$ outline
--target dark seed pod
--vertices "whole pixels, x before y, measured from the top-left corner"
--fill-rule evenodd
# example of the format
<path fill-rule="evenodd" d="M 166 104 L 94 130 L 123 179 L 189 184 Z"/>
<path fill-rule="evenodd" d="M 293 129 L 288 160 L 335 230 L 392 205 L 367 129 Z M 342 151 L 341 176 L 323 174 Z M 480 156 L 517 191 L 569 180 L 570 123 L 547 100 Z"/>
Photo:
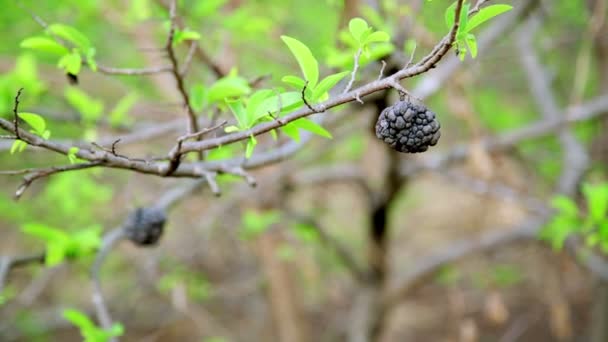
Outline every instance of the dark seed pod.
<path fill-rule="evenodd" d="M 440 125 L 436 118 L 435 114 L 418 101 L 414 100 L 402 100 L 384 109 L 377 120 L 375 128 L 377 137 L 399 152 L 408 153 L 417 153 L 426 151 L 428 147 L 436 145 L 440 137 Z"/>
<path fill-rule="evenodd" d="M 163 210 L 153 207 L 147 207 L 145 208 L 139 208 L 130 214 L 125 223 L 125 231 L 128 238 L 130 240 L 137 245 L 143 246 L 156 244 L 160 238 L 163 232 L 164 225 L 166 221 L 166 215 Z"/>

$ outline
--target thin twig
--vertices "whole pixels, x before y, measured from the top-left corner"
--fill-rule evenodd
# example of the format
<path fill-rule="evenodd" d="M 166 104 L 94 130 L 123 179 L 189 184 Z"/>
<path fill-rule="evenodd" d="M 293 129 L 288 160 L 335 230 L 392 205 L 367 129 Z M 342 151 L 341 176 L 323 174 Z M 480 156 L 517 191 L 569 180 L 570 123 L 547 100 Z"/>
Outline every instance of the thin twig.
<path fill-rule="evenodd" d="M 182 67 L 180 73 L 182 77 L 185 77 L 191 65 L 195 51 L 196 51 L 197 43 L 196 41 L 192 41 Z"/>
<path fill-rule="evenodd" d="M 356 74 L 359 68 L 359 63 L 362 52 L 363 51 L 360 47 L 354 56 L 354 64 L 353 69 L 351 73 L 351 77 L 347 85 L 343 91 L 343 94 L 349 92 L 351 89 L 353 84 L 356 77 Z"/>
<path fill-rule="evenodd" d="M 23 182 L 21 184 L 17 189 L 14 195 L 14 199 L 17 200 L 22 196 L 25 191 L 35 180 L 53 175 L 53 174 L 70 171 L 79 170 L 100 166 L 102 164 L 101 161 L 96 161 L 94 162 L 82 163 L 63 166 L 56 166 L 43 169 L 36 169 L 34 170 L 23 178 Z"/>
<path fill-rule="evenodd" d="M 14 119 L 14 131 L 16 138 L 16 139 L 21 140 L 21 137 L 19 131 L 19 124 L 18 109 L 20 101 L 19 100 L 21 94 L 24 88 L 20 88 L 17 92 L 17 93 L 14 99 L 14 105 L 13 109 Z"/>
<path fill-rule="evenodd" d="M 377 80 L 381 80 L 384 76 L 384 72 L 387 65 L 387 63 L 383 60 L 381 60 L 381 64 L 382 64 Z"/>
<path fill-rule="evenodd" d="M 102 328 L 106 330 L 110 330 L 113 324 L 109 310 L 105 302 L 101 286 L 100 277 L 100 273 L 101 267 L 113 246 L 126 237 L 125 228 L 121 226 L 112 230 L 104 235 L 101 246 L 96 255 L 95 260 L 91 268 L 91 276 L 93 288 L 92 300 L 95 307 L 97 318 Z M 118 340 L 114 338 L 109 341 L 114 342 Z"/>
<path fill-rule="evenodd" d="M 97 70 L 104 74 L 113 75 L 137 76 L 144 75 L 150 75 L 162 73 L 167 72 L 172 72 L 172 66 L 165 66 L 142 68 L 118 68 L 101 65 L 97 64 Z"/>

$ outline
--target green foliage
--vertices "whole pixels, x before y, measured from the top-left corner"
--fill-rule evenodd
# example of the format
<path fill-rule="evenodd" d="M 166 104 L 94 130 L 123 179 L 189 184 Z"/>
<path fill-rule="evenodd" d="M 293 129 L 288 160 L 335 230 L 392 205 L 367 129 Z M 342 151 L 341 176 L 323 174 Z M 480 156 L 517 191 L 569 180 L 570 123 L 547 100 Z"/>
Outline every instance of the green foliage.
<path fill-rule="evenodd" d="M 197 83 L 191 89 L 191 103 L 195 111 L 200 111 L 214 104 L 221 104 L 227 100 L 234 100 L 250 93 L 251 89 L 247 80 L 241 76 L 239 76 L 236 69 L 233 69 L 228 75 L 218 80 L 207 88 L 203 84 Z"/>
<path fill-rule="evenodd" d="M 393 52 L 395 47 L 390 43 L 390 35 L 384 31 L 374 31 L 363 18 L 354 18 L 349 21 L 348 31 L 344 30 L 339 33 L 338 37 L 341 43 L 347 46 L 347 49 L 331 48 L 328 56 L 327 63 L 331 66 L 343 68 L 354 68 L 354 61 L 353 57 L 361 51 L 364 54 L 359 57 L 359 66 L 365 66 L 370 62 L 381 58 Z M 368 14 L 375 14 L 373 10 L 368 10 Z"/>
<path fill-rule="evenodd" d="M 38 51 L 49 54 L 60 56 L 57 65 L 67 73 L 74 75 L 78 75 L 81 69 L 83 59 L 93 71 L 97 71 L 97 65 L 94 59 L 96 50 L 86 36 L 76 28 L 64 24 L 56 23 L 48 25 L 45 32 L 51 37 L 43 36 L 36 36 L 25 38 L 20 45 L 21 47 Z"/>
<path fill-rule="evenodd" d="M 470 18 L 467 16 L 470 8 L 470 4 L 465 2 L 462 6 L 459 19 L 459 26 L 456 37 L 455 45 L 461 60 L 464 60 L 467 52 L 467 47 L 473 59 L 477 56 L 477 44 L 476 37 L 470 32 L 480 25 L 495 17 L 512 9 L 512 6 L 503 4 L 497 4 L 484 7 Z M 446 25 L 449 29 L 454 25 L 456 13 L 456 3 L 454 3 L 446 9 L 445 18 Z"/>
<path fill-rule="evenodd" d="M 175 30 L 173 41 L 173 45 L 177 45 L 183 42 L 190 41 L 196 41 L 201 39 L 201 35 L 197 32 L 189 29 L 179 30 L 181 29 L 177 28 Z"/>
<path fill-rule="evenodd" d="M 19 88 L 25 89 L 21 99 L 22 105 L 35 102 L 37 101 L 39 97 L 47 88 L 44 82 L 39 79 L 37 62 L 31 54 L 23 54 L 16 57 L 16 61 L 13 69 L 0 75 L 0 117 L 8 117 L 13 115 L 11 110 L 14 104 L 14 99 Z"/>
<path fill-rule="evenodd" d="M 73 309 L 65 309 L 63 312 L 63 317 L 81 330 L 80 332 L 85 342 L 106 342 L 113 338 L 118 337 L 124 334 L 124 329 L 122 325 L 117 323 L 113 324 L 111 328 L 107 330 L 97 327 L 93 321 L 85 314 L 80 311 Z"/>
<path fill-rule="evenodd" d="M 258 211 L 249 209 L 244 212 L 242 219 L 242 228 L 240 232 L 241 237 L 245 239 L 251 239 L 255 238 L 260 235 L 266 231 L 273 225 L 277 223 L 281 220 L 281 213 L 275 210 L 262 211 Z"/>
<path fill-rule="evenodd" d="M 285 43 L 288 47 L 296 59 L 300 67 L 308 86 L 314 89 L 318 81 L 319 76 L 318 63 L 312 54 L 310 50 L 306 45 L 294 38 L 286 36 L 281 36 L 281 38 Z"/>
<path fill-rule="evenodd" d="M 128 116 L 128 113 L 137 101 L 138 97 L 137 93 L 133 92 L 126 95 L 119 100 L 112 110 L 109 115 L 109 120 L 110 124 L 114 127 L 125 126 L 129 126 L 133 124 L 134 118 Z"/>
<path fill-rule="evenodd" d="M 90 96 L 78 87 L 67 87 L 65 90 L 64 95 L 69 104 L 79 112 L 84 123 L 89 126 L 97 122 L 100 118 L 104 109 L 104 105 L 101 100 L 95 99 Z"/>
<path fill-rule="evenodd" d="M 77 158 L 76 154 L 78 153 L 79 149 L 78 147 L 71 147 L 68 151 L 68 152 L 67 156 L 70 163 L 70 164 L 74 164 L 77 162 Z"/>
<path fill-rule="evenodd" d="M 25 112 L 18 113 L 19 118 L 26 122 L 31 128 L 30 132 L 35 134 L 47 140 L 50 136 L 51 132 L 46 129 L 46 123 L 45 119 L 41 116 L 37 114 Z M 10 150 L 10 154 L 18 153 L 24 151 L 28 144 L 22 140 L 16 139 L 13 143 Z"/>
<path fill-rule="evenodd" d="M 30 235 L 44 241 L 46 245 L 45 252 L 45 264 L 50 267 L 60 264 L 65 260 L 75 260 L 92 254 L 101 245 L 101 236 L 102 228 L 98 225 L 79 230 L 80 231 L 70 233 L 38 223 L 30 223 L 23 226 L 22 231 L 26 234 Z"/>
<path fill-rule="evenodd" d="M 587 211 L 581 210 L 573 200 L 565 196 L 556 196 L 552 201 L 552 205 L 556 213 L 549 223 L 540 231 L 540 238 L 550 243 L 554 249 L 559 250 L 563 247 L 565 240 L 571 236 L 580 236 L 584 238 L 588 246 L 600 248 L 604 253 L 608 253 L 608 183 L 603 183 L 599 184 L 584 184 L 582 190 L 585 200 Z"/>

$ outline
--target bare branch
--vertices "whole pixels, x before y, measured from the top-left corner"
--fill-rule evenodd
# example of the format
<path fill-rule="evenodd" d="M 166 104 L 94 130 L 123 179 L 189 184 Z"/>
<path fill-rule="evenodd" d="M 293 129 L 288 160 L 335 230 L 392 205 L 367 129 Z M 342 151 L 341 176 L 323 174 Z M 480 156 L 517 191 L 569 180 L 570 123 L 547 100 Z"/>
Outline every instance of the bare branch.
<path fill-rule="evenodd" d="M 169 66 L 165 66 L 145 68 L 136 69 L 134 68 L 116 68 L 97 64 L 97 68 L 101 73 L 111 75 L 139 76 L 142 75 L 150 75 L 162 73 L 167 72 L 171 72 L 173 67 Z"/>
<path fill-rule="evenodd" d="M 95 167 L 102 164 L 99 162 L 90 162 L 86 163 L 82 163 L 63 166 L 56 166 L 43 169 L 31 169 L 15 171 L 7 171 L 12 174 L 25 173 L 30 173 L 24 177 L 21 185 L 19 186 L 14 195 L 15 200 L 18 200 L 23 194 L 28 187 L 36 180 L 41 178 L 48 177 L 54 174 L 59 173 L 70 171 L 79 170 Z"/>
<path fill-rule="evenodd" d="M 45 253 L 26 256 L 13 257 L 5 256 L 0 256 L 0 293 L 2 293 L 6 279 L 9 273 L 12 269 L 28 265 L 34 263 L 44 263 L 45 259 Z"/>
<path fill-rule="evenodd" d="M 17 93 L 14 99 L 14 105 L 13 109 L 14 119 L 14 131 L 16 138 L 16 139 L 21 140 L 21 138 L 19 132 L 19 124 L 18 109 L 20 101 L 19 100 L 21 94 L 24 88 L 20 88 L 17 92 Z"/>

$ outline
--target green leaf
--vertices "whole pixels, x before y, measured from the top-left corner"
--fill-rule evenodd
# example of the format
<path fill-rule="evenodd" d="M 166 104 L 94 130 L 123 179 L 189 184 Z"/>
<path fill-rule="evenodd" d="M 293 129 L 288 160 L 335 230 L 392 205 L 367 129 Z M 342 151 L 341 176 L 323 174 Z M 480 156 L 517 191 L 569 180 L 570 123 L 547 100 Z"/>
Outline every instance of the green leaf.
<path fill-rule="evenodd" d="M 248 119 L 247 113 L 241 100 L 235 100 L 233 101 L 226 101 L 226 103 L 229 107 L 234 115 L 238 123 L 239 129 L 246 129 L 250 128 L 250 123 Z"/>
<path fill-rule="evenodd" d="M 296 39 L 286 36 L 281 36 L 282 41 L 283 40 L 297 60 L 299 65 L 306 80 L 309 82 L 308 85 L 310 88 L 314 88 L 317 84 L 319 73 L 317 60 L 315 59 L 310 50 L 306 45 Z"/>
<path fill-rule="evenodd" d="M 42 224 L 36 223 L 28 223 L 23 226 L 21 230 L 26 234 L 36 237 L 46 242 L 59 242 L 63 243 L 69 240 L 69 236 L 64 232 L 58 229 L 53 228 Z"/>
<path fill-rule="evenodd" d="M 77 310 L 73 309 L 65 309 L 63 312 L 63 317 L 70 322 L 81 329 L 88 329 L 95 328 L 95 325 L 91 319 L 83 313 Z"/>
<path fill-rule="evenodd" d="M 349 30 L 352 35 L 358 42 L 363 43 L 363 36 L 367 31 L 368 33 L 369 26 L 365 20 L 361 18 L 354 18 L 349 21 Z"/>
<path fill-rule="evenodd" d="M 447 8 L 445 12 L 445 20 L 447 28 L 449 29 L 454 25 L 455 19 L 456 2 L 455 2 Z"/>
<path fill-rule="evenodd" d="M 246 150 L 246 159 L 249 159 L 252 155 L 257 142 L 256 138 L 252 135 L 248 141 L 247 143 Z"/>
<path fill-rule="evenodd" d="M 239 132 L 238 131 L 240 130 L 239 127 L 232 125 L 225 127 L 224 131 L 227 133 Z"/>
<path fill-rule="evenodd" d="M 195 111 L 200 111 L 204 108 L 205 102 L 205 88 L 203 84 L 201 83 L 197 83 L 191 87 L 190 94 L 190 101 L 191 105 Z"/>
<path fill-rule="evenodd" d="M 596 184 L 598 185 L 584 184 L 582 191 L 585 196 L 587 203 L 589 215 L 596 224 L 606 219 L 606 215 L 608 214 L 608 184 Z"/>
<path fill-rule="evenodd" d="M 62 243 L 48 243 L 45 252 L 45 265 L 48 267 L 52 267 L 61 264 L 65 260 L 66 254 L 66 245 Z"/>
<path fill-rule="evenodd" d="M 465 39 L 467 31 L 468 17 L 468 13 L 470 5 L 471 4 L 465 3 L 462 6 L 460 13 L 459 23 L 459 27 L 456 36 L 456 40 L 458 41 L 460 45 L 464 45 L 465 43 Z"/>
<path fill-rule="evenodd" d="M 173 40 L 173 44 L 176 45 L 182 42 L 186 41 L 199 40 L 201 39 L 201 35 L 197 32 L 189 29 L 184 29 L 183 31 L 178 29 L 176 29 Z"/>
<path fill-rule="evenodd" d="M 19 153 L 23 151 L 24 151 L 27 146 L 27 143 L 21 140 L 15 140 L 11 146 L 10 153 L 10 154 Z"/>
<path fill-rule="evenodd" d="M 86 53 L 86 57 L 87 63 L 92 71 L 95 72 L 97 71 L 97 64 L 95 60 L 94 61 L 95 52 L 96 52 L 94 48 L 90 48 Z"/>
<path fill-rule="evenodd" d="M 301 92 L 285 92 L 278 95 L 274 95 L 263 100 L 254 110 L 254 118 L 259 118 L 269 113 L 274 114 L 278 114 L 279 106 L 279 96 L 281 100 L 281 106 L 282 112 L 286 112 L 291 111 L 297 108 L 303 104 L 301 97 Z"/>
<path fill-rule="evenodd" d="M 466 28 L 466 32 L 469 32 L 478 26 L 492 18 L 508 11 L 512 9 L 513 7 L 509 5 L 503 4 L 495 4 L 497 5 L 492 5 L 482 8 L 478 13 L 471 17 Z"/>
<path fill-rule="evenodd" d="M 36 36 L 34 37 L 30 37 L 25 39 L 20 43 L 20 47 L 32 49 L 50 53 L 58 55 L 64 55 L 69 53 L 68 49 L 51 38 L 42 36 Z"/>
<path fill-rule="evenodd" d="M 257 91 L 248 99 L 247 108 L 248 116 L 252 118 L 254 122 L 259 119 L 260 115 L 265 115 L 266 113 L 258 115 L 257 113 L 259 113 L 257 109 L 263 102 L 265 100 L 272 96 L 275 92 L 269 89 L 264 89 Z M 278 102 L 278 97 L 274 97 L 277 98 L 277 104 Z"/>
<path fill-rule="evenodd" d="M 551 206 L 559 211 L 560 214 L 570 217 L 574 217 L 574 218 L 578 216 L 578 212 L 579 210 L 575 202 L 570 198 L 566 196 L 560 195 L 554 197 L 551 202 Z"/>
<path fill-rule="evenodd" d="M 75 28 L 67 25 L 61 24 L 52 24 L 47 27 L 47 31 L 52 34 L 60 38 L 70 42 L 76 47 L 80 49 L 85 52 L 91 49 L 92 46 L 88 38 L 78 30 Z"/>
<path fill-rule="evenodd" d="M 68 154 L 67 154 L 70 164 L 75 164 L 77 161 L 76 153 L 77 154 L 79 150 L 79 148 L 77 147 L 72 147 L 68 150 Z"/>
<path fill-rule="evenodd" d="M 319 100 L 320 99 L 341 80 L 351 72 L 349 70 L 344 72 L 338 73 L 328 76 L 322 80 L 314 90 L 311 97 L 313 101 Z"/>
<path fill-rule="evenodd" d="M 372 33 L 365 39 L 364 45 L 365 44 L 367 44 L 377 42 L 387 42 L 390 40 L 390 36 L 385 32 L 381 31 L 377 31 Z"/>
<path fill-rule="evenodd" d="M 64 69 L 66 73 L 69 73 L 74 75 L 78 75 L 82 65 L 82 59 L 80 54 L 76 51 L 72 52 L 72 53 L 65 55 L 61 57 L 58 63 L 58 67 Z"/>
<path fill-rule="evenodd" d="M 76 87 L 69 87 L 65 89 L 64 95 L 69 104 L 75 108 L 82 116 L 83 120 L 88 124 L 93 123 L 99 119 L 102 113 L 104 108 L 104 103 L 100 100 L 94 99 L 80 89 Z"/>
<path fill-rule="evenodd" d="M 466 43 L 471 54 L 472 58 L 476 58 L 477 54 L 478 54 L 476 37 L 475 36 L 471 34 L 467 34 L 466 41 Z"/>
<path fill-rule="evenodd" d="M 247 80 L 239 76 L 234 73 L 224 77 L 215 82 L 214 84 L 209 87 L 206 93 L 206 100 L 210 103 L 222 102 L 226 99 L 233 99 L 248 94 L 251 90 Z"/>
<path fill-rule="evenodd" d="M 287 124 L 281 127 L 280 128 L 281 131 L 293 140 L 297 142 L 301 142 L 300 141 L 299 129 L 292 123 Z"/>
<path fill-rule="evenodd" d="M 45 133 L 46 129 L 46 124 L 45 119 L 41 116 L 37 114 L 26 112 L 22 112 L 18 114 L 18 115 L 21 119 L 25 121 L 29 126 L 33 128 L 35 133 L 40 136 L 41 136 Z"/>
<path fill-rule="evenodd" d="M 333 138 L 330 132 L 325 129 L 321 126 L 313 121 L 306 118 L 302 118 L 292 122 L 297 128 L 299 128 L 303 129 L 312 133 L 326 138 L 331 139 Z"/>
<path fill-rule="evenodd" d="M 298 90 L 303 89 L 306 84 L 305 80 L 299 77 L 291 75 L 287 75 L 289 76 L 284 76 L 281 80 L 286 83 Z"/>
<path fill-rule="evenodd" d="M 127 125 L 131 123 L 132 119 L 127 117 L 127 114 L 136 102 L 138 99 L 138 94 L 132 92 L 127 95 L 121 98 L 112 110 L 109 115 L 109 121 L 111 126 L 116 127 L 123 125 Z"/>

